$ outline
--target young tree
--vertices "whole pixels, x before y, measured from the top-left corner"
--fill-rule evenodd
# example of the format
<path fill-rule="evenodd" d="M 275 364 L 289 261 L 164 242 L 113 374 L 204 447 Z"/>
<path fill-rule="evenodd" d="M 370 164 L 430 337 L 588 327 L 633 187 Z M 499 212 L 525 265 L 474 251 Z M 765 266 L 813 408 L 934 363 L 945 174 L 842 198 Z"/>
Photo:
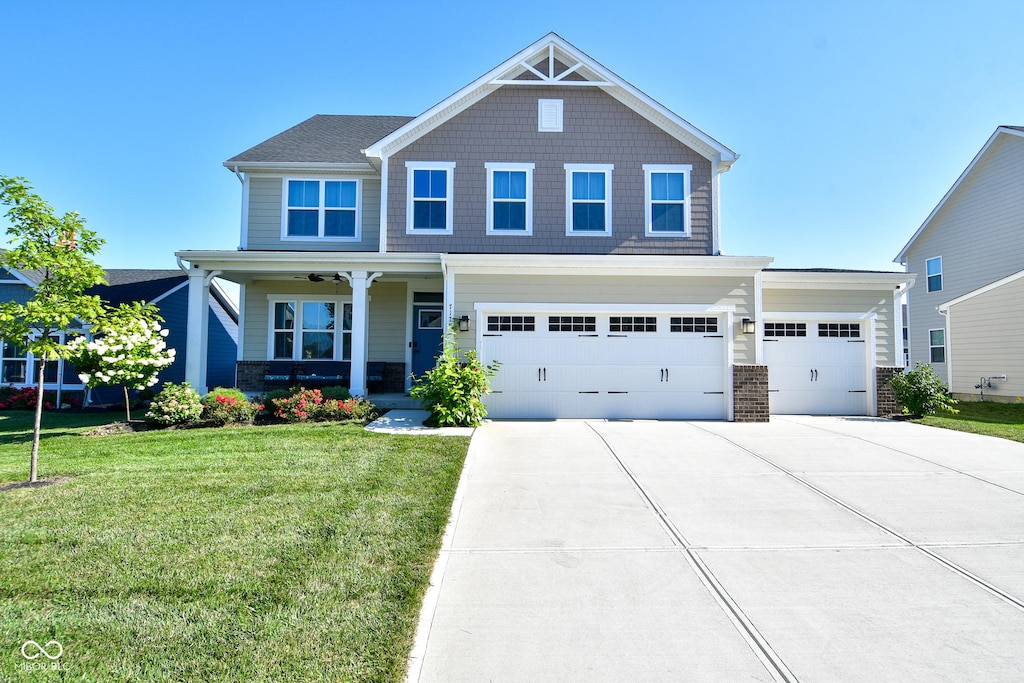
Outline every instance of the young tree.
<path fill-rule="evenodd" d="M 68 328 L 75 319 L 89 324 L 100 316 L 102 305 L 99 297 L 84 294 L 86 289 L 105 282 L 103 269 L 92 260 L 104 242 L 95 232 L 85 228 L 85 220 L 73 211 L 58 217 L 52 206 L 32 191 L 32 187 L 24 178 L 0 176 L 0 203 L 9 207 L 5 215 L 10 224 L 7 228 L 9 247 L 0 253 L 0 266 L 21 271 L 35 271 L 38 282 L 30 299 L 24 304 L 11 301 L 0 303 L 0 336 L 25 348 L 35 356 L 38 388 L 30 466 L 30 482 L 36 482 L 46 362 L 66 356 L 66 349 L 50 336 Z"/>
<path fill-rule="evenodd" d="M 164 338 L 169 332 L 159 324 L 162 319 L 153 305 L 133 302 L 108 311 L 92 330 L 95 336 L 92 342 L 81 336 L 68 343 L 68 353 L 83 382 L 90 388 L 102 385 L 123 385 L 127 422 L 131 421 L 129 388 L 144 389 L 157 383 L 160 370 L 172 364 L 176 350 L 167 348 Z"/>

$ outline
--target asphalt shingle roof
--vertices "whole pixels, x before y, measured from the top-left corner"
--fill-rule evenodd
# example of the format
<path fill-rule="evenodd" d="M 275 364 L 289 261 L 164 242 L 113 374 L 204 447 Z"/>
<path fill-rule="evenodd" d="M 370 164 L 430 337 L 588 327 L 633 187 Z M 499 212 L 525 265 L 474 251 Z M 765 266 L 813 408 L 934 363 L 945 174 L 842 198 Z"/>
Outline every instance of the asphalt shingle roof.
<path fill-rule="evenodd" d="M 361 151 L 411 121 L 413 117 L 401 116 L 330 115 L 316 115 L 228 160 L 226 164 L 253 162 L 364 163 L 368 160 Z"/>
<path fill-rule="evenodd" d="M 105 271 L 108 284 L 90 288 L 86 293 L 98 295 L 113 305 L 135 301 L 151 301 L 187 280 L 187 276 L 179 269 L 162 270 L 144 269 L 110 269 Z"/>

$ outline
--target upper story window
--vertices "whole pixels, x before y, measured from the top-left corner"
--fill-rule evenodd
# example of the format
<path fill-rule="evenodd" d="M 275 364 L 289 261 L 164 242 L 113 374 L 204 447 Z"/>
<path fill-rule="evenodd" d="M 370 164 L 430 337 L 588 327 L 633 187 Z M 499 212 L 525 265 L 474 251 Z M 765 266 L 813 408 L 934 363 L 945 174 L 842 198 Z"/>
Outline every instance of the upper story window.
<path fill-rule="evenodd" d="M 926 262 L 927 284 L 927 292 L 942 291 L 942 256 L 929 259 Z"/>
<path fill-rule="evenodd" d="M 285 201 L 282 239 L 316 239 L 354 241 L 360 238 L 360 201 L 359 180 L 319 180 L 285 179 Z"/>
<path fill-rule="evenodd" d="M 454 162 L 406 162 L 407 174 L 407 234 L 452 234 L 453 218 L 453 202 Z"/>
<path fill-rule="evenodd" d="M 612 165 L 565 164 L 567 191 L 566 208 L 567 220 L 566 235 L 612 235 L 611 188 Z"/>
<path fill-rule="evenodd" d="M 487 225 L 487 234 L 518 235 L 533 235 L 533 164 L 486 163 L 488 202 Z"/>
<path fill-rule="evenodd" d="M 645 164 L 643 168 L 645 176 L 646 236 L 678 236 L 685 237 L 690 235 L 690 209 L 689 205 L 691 165 L 661 165 Z"/>
<path fill-rule="evenodd" d="M 931 363 L 945 363 L 945 329 L 932 329 L 928 331 L 929 337 L 929 359 Z"/>

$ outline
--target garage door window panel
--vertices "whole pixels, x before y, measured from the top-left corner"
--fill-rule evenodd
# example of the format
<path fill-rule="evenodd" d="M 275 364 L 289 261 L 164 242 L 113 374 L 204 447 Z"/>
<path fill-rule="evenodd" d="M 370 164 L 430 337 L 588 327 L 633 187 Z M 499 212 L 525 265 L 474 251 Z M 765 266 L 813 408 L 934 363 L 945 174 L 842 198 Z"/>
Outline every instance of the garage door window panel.
<path fill-rule="evenodd" d="M 609 320 L 609 332 L 617 333 L 620 332 L 657 332 L 657 318 L 652 316 L 611 316 Z"/>
<path fill-rule="evenodd" d="M 501 316 L 488 316 L 487 321 L 487 328 L 488 332 L 535 332 L 535 316 L 511 315 L 503 315 Z"/>
<path fill-rule="evenodd" d="M 549 332 L 596 332 L 596 316 L 549 316 Z"/>
<path fill-rule="evenodd" d="M 818 326 L 818 337 L 844 338 L 860 338 L 860 323 L 820 323 Z"/>
<path fill-rule="evenodd" d="M 764 333 L 765 337 L 807 337 L 806 323 L 778 322 L 766 322 L 764 328 Z"/>
<path fill-rule="evenodd" d="M 718 319 L 705 317 L 672 317 L 670 320 L 670 331 L 676 333 L 718 333 Z"/>

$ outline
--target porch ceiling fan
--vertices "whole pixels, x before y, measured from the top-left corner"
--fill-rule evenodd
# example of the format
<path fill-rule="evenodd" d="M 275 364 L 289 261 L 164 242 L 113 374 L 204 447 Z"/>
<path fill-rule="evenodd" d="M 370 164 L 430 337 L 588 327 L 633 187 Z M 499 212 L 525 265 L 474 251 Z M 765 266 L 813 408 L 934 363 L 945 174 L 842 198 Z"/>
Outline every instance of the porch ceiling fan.
<path fill-rule="evenodd" d="M 294 276 L 293 279 L 307 280 L 316 283 L 323 282 L 327 279 L 325 275 L 317 273 L 310 273 L 305 276 Z M 335 273 L 331 279 L 331 282 L 336 285 L 340 284 L 345 281 L 340 273 Z"/>

